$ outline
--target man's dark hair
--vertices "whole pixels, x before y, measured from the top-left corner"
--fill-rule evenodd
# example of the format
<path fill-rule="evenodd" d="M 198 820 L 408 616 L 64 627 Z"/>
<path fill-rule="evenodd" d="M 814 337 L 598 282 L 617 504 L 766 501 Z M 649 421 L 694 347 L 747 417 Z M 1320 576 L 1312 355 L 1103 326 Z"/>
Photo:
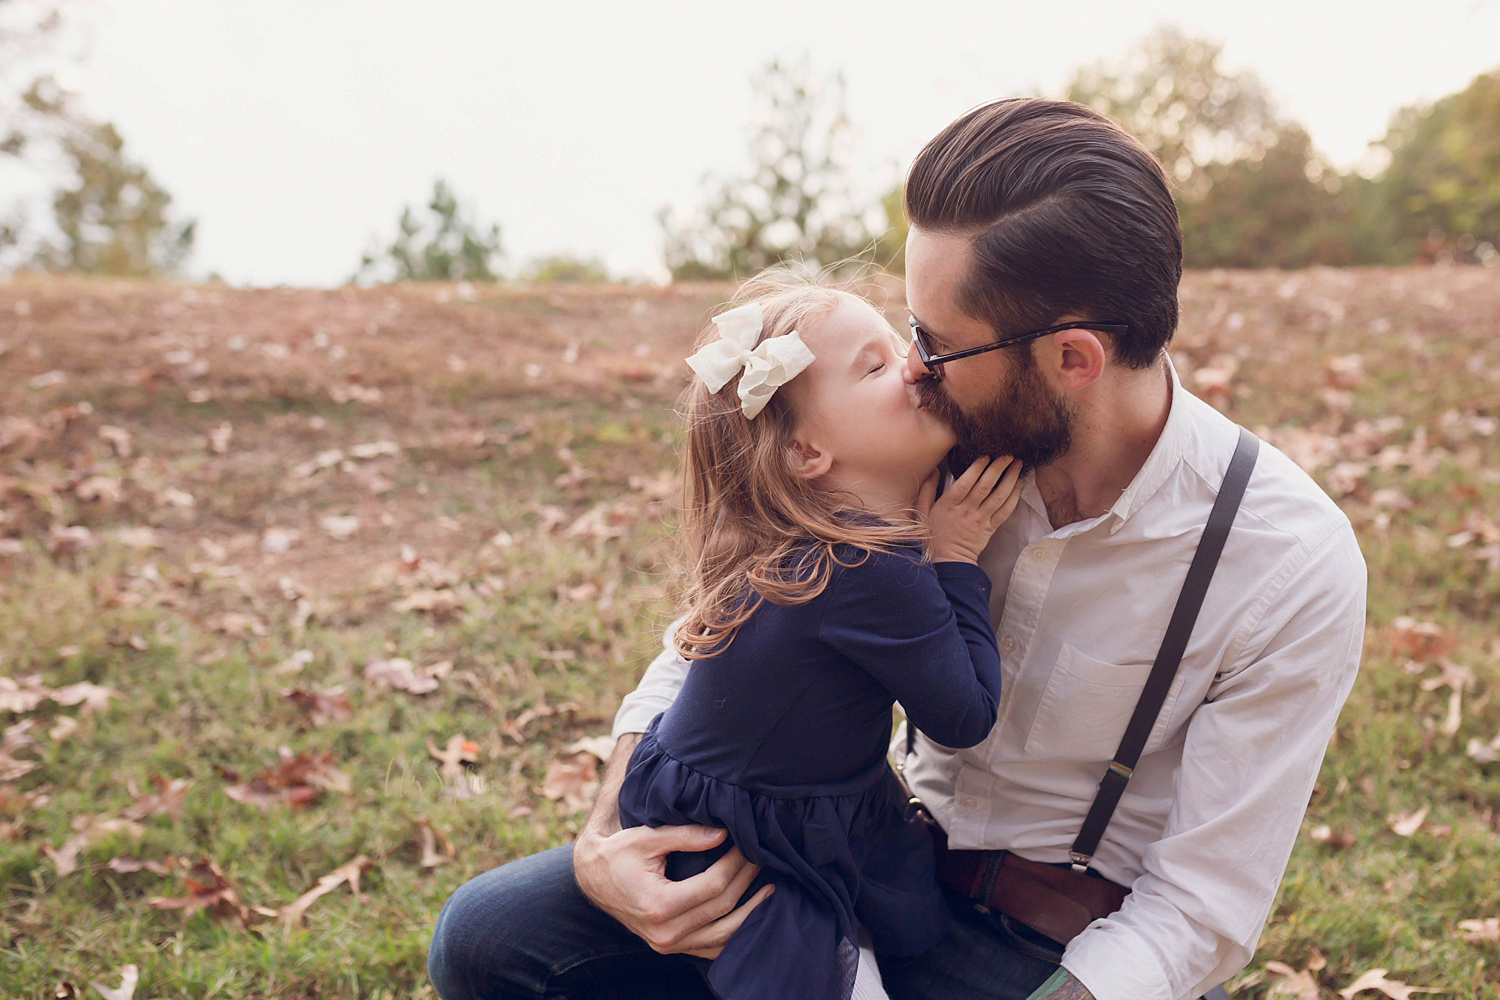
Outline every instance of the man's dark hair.
<path fill-rule="evenodd" d="M 905 185 L 905 209 L 911 225 L 938 233 L 969 236 L 972 252 L 969 269 L 961 284 L 959 306 L 965 313 L 990 323 L 998 338 L 1052 325 L 1064 314 L 1129 323 L 1130 333 L 1112 338 L 1114 358 L 1131 369 L 1152 365 L 1176 328 L 1182 249 L 1177 212 L 1160 165 L 1142 145 L 1107 118 L 1082 104 L 1036 99 L 1009 99 L 982 105 L 961 116 L 929 142 L 914 161 Z"/>

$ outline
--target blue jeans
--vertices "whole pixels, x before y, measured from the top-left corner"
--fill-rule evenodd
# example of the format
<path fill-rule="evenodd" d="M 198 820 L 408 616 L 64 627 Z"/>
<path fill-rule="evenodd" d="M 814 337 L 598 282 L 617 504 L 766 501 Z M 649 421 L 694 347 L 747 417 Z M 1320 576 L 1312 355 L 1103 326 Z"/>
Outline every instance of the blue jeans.
<path fill-rule="evenodd" d="M 455 892 L 440 913 L 427 960 L 430 979 L 443 1000 L 511 1000 L 515 998 L 570 997 L 579 1000 L 714 1000 L 701 972 L 707 963 L 687 956 L 661 956 L 586 899 L 573 878 L 571 845 L 515 861 L 474 878 Z M 1023 1000 L 1059 966 L 1060 950 L 1052 943 L 1000 915 L 979 913 L 968 899 L 944 889 L 955 918 L 942 942 L 916 958 L 880 961 L 884 983 L 892 1000 Z M 1209 995 L 1228 999 L 1220 990 Z"/>
<path fill-rule="evenodd" d="M 524 858 L 481 875 L 460 887 L 444 906 L 435 929 L 428 960 L 429 977 L 442 1000 L 510 1000 L 514 998 L 567 997 L 594 1000 L 714 1000 L 700 970 L 706 963 L 688 957 L 659 955 L 585 898 L 573 877 L 570 845 Z M 1004 919 L 978 914 L 967 901 L 950 892 L 950 902 L 957 917 L 946 938 L 935 949 L 919 957 L 881 964 L 887 988 L 892 1000 L 1023 1000 L 1057 968 L 1058 953 L 1020 936 Z"/>
<path fill-rule="evenodd" d="M 585 898 L 573 877 L 571 846 L 563 846 L 506 864 L 468 881 L 451 896 L 439 916 L 428 955 L 428 975 L 442 1000 L 516 1000 L 520 998 L 569 997 L 579 1000 L 714 1000 L 699 969 L 707 963 L 689 957 L 660 955 Z"/>

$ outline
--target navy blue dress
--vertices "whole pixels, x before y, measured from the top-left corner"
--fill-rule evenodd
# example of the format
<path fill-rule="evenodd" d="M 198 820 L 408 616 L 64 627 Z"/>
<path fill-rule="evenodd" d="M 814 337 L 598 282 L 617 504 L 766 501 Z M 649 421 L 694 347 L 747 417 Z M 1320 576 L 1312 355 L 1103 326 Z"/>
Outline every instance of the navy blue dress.
<path fill-rule="evenodd" d="M 1000 661 L 988 612 L 989 580 L 974 564 L 922 562 L 918 546 L 891 553 L 840 550 L 839 560 L 860 565 L 834 568 L 826 590 L 806 605 L 780 606 L 763 601 L 719 655 L 694 662 L 673 705 L 654 720 L 633 754 L 618 800 L 622 826 L 701 824 L 729 830 L 727 843 L 715 852 L 672 854 L 667 875 L 679 880 L 704 869 L 733 843 L 777 888 L 749 917 L 707 971 L 709 985 L 725 1000 L 849 997 L 857 961 L 857 927 L 864 926 L 881 954 L 916 955 L 938 943 L 950 918 L 935 879 L 931 844 L 925 831 L 903 819 L 904 795 L 886 760 L 895 699 L 915 726 L 938 743 L 955 748 L 978 744 L 995 724 L 1001 682 Z"/>

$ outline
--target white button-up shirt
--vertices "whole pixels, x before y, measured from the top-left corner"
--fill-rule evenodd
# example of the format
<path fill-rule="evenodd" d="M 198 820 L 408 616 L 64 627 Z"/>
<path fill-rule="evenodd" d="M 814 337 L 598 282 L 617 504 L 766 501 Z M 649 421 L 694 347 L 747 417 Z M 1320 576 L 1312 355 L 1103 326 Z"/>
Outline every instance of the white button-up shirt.
<path fill-rule="evenodd" d="M 1174 683 L 1092 864 L 1102 875 L 1133 889 L 1120 911 L 1091 925 L 1068 945 L 1062 963 L 1101 1000 L 1175 1000 L 1197 997 L 1248 964 L 1268 915 L 1338 715 L 1355 677 L 1363 637 L 1366 572 L 1348 520 L 1306 474 L 1265 442 Z M 1237 439 L 1237 427 L 1184 389 L 1171 371 L 1173 398 L 1165 430 L 1129 487 L 1104 515 L 1053 529 L 1034 481 L 1025 480 L 1020 504 L 979 558 L 994 584 L 990 608 L 1002 654 L 1003 684 L 999 721 L 988 740 L 968 750 L 948 750 L 919 737 L 906 776 L 958 848 L 1007 849 L 1035 861 L 1064 862 L 1144 684 Z M 640 731 L 673 700 L 687 667 L 668 644 L 616 715 L 615 735 Z"/>

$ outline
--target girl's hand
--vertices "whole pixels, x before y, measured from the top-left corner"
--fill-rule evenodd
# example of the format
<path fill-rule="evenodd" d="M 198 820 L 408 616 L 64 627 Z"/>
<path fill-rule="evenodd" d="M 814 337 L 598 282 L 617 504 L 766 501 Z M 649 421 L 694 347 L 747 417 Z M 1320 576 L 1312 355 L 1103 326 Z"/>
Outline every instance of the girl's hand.
<path fill-rule="evenodd" d="M 934 501 L 939 473 L 935 470 L 924 483 L 918 497 L 917 513 L 929 523 L 932 535 L 931 547 L 934 561 L 955 561 L 975 563 L 995 531 L 1013 512 L 1019 498 L 1020 462 L 1005 456 L 994 459 L 979 458 Z"/>

